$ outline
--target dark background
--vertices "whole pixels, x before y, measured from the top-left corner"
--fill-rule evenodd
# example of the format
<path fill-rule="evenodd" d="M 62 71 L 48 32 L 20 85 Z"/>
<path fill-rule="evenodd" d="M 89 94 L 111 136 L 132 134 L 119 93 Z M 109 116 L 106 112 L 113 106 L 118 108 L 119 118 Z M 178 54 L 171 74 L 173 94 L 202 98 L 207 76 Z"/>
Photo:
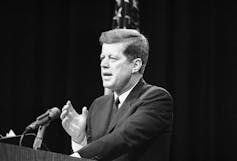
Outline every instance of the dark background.
<path fill-rule="evenodd" d="M 195 1 L 185 0 L 150 0 L 148 1 L 140 1 L 140 30 L 149 38 L 151 48 L 149 62 L 144 77 L 146 81 L 152 84 L 164 87 L 173 95 L 175 104 L 174 111 L 174 132 L 172 146 L 171 161 L 236 161 L 237 143 L 237 105 L 236 101 L 237 79 L 236 71 L 237 63 L 237 22 L 235 1 L 223 1 L 219 2 L 208 0 Z M 42 0 L 9 0 L 0 3 L 1 17 L 1 27 L 0 34 L 1 44 L 0 51 L 1 55 L 0 70 L 1 74 L 0 89 L 0 134 L 4 135 L 12 128 L 16 134 L 21 134 L 26 126 L 35 120 L 35 118 L 50 108 L 57 107 L 61 109 L 68 99 L 70 100 L 79 113 L 83 106 L 89 107 L 92 101 L 104 93 L 100 76 L 99 55 L 101 50 L 98 40 L 101 32 L 106 30 L 111 29 L 114 6 L 114 2 L 110 0 L 97 1 L 55 0 L 46 1 Z M 60 120 L 55 120 L 47 129 L 44 142 L 52 151 L 61 153 L 70 154 L 70 138 L 62 128 Z"/>

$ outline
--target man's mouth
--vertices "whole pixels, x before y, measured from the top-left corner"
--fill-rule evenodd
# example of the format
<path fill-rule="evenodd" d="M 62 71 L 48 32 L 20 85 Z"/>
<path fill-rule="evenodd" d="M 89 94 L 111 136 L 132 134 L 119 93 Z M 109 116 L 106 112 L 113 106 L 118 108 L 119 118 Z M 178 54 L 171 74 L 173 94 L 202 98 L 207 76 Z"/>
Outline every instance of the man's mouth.
<path fill-rule="evenodd" d="M 103 78 L 110 78 L 112 75 L 112 73 L 102 73 Z"/>
<path fill-rule="evenodd" d="M 112 76 L 112 73 L 103 73 L 103 76 Z"/>

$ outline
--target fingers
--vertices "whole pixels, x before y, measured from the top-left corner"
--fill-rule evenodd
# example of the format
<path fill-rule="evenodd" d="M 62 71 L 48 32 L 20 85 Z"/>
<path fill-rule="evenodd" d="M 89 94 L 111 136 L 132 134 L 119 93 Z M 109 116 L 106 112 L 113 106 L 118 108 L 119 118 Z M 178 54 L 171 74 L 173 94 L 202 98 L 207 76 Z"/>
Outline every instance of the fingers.
<path fill-rule="evenodd" d="M 63 119 L 68 118 L 70 119 L 78 115 L 78 114 L 73 107 L 70 101 L 67 101 L 66 105 L 63 106 L 62 111 L 60 116 L 61 120 L 65 120 Z M 82 112 L 81 116 L 86 117 L 87 117 L 88 113 L 87 107 L 84 106 L 82 110 Z"/>
<path fill-rule="evenodd" d="M 62 111 L 65 110 L 69 110 L 67 109 L 73 108 L 71 103 L 69 99 L 66 104 L 66 105 L 63 106 Z"/>
<path fill-rule="evenodd" d="M 82 110 L 82 116 L 83 116 L 87 117 L 88 113 L 87 107 L 84 106 Z"/>
<path fill-rule="evenodd" d="M 62 118 L 62 125 L 64 128 L 65 129 L 69 128 L 68 127 L 68 118 L 64 118 L 63 120 Z"/>
<path fill-rule="evenodd" d="M 70 107 L 67 107 L 65 104 L 62 109 L 62 111 L 60 117 L 62 121 L 66 116 L 68 112 L 68 110 L 66 110 Z"/>
<path fill-rule="evenodd" d="M 66 105 L 70 105 L 68 106 L 72 107 L 71 101 L 69 99 L 66 104 Z"/>
<path fill-rule="evenodd" d="M 62 121 L 66 116 L 67 114 L 67 110 L 63 110 L 61 113 L 60 117 Z"/>
<path fill-rule="evenodd" d="M 63 120 L 70 112 L 74 112 L 73 106 L 72 105 L 70 101 L 68 100 L 66 104 L 66 105 L 63 106 L 61 115 L 60 116 L 61 119 Z"/>

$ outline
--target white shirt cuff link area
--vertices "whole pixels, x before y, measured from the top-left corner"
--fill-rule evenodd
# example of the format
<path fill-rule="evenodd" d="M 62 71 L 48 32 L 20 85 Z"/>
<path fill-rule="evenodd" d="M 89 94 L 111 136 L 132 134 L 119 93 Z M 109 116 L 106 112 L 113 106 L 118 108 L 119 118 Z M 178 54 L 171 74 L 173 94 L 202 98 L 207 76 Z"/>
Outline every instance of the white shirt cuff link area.
<path fill-rule="evenodd" d="M 87 145 L 87 137 L 85 136 L 83 140 L 80 144 L 77 143 L 71 139 L 71 145 L 73 152 L 76 152 L 86 145 Z"/>

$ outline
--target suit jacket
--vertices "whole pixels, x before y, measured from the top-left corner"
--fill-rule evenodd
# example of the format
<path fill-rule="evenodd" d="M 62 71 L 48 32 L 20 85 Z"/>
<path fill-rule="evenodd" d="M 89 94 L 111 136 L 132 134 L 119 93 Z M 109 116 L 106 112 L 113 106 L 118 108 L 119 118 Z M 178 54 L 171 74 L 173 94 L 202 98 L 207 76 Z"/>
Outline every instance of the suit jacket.
<path fill-rule="evenodd" d="M 165 89 L 147 84 L 142 78 L 136 86 L 135 86 L 121 106 L 118 112 L 114 118 L 111 118 L 112 106 L 114 97 L 113 94 L 102 96 L 96 99 L 92 104 L 89 110 L 87 124 L 87 134 L 88 144 L 77 152 L 82 156 L 80 157 L 98 160 L 109 161 L 113 160 L 118 161 L 168 161 L 169 157 L 169 147 L 172 129 L 173 112 L 172 111 L 173 103 L 171 96 Z"/>

